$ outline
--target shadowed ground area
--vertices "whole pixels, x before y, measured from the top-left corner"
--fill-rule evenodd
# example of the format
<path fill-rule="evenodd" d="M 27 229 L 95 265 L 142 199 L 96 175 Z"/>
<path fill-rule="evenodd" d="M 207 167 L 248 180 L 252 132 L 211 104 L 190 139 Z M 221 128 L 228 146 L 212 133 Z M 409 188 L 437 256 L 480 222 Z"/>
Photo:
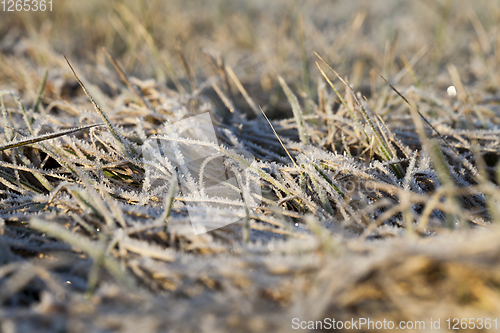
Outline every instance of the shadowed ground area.
<path fill-rule="evenodd" d="M 368 332 L 402 330 L 440 333 L 457 327 L 465 331 L 498 332 L 500 306 L 500 188 L 500 29 L 500 10 L 496 1 L 272 1 L 145 1 L 140 3 L 125 1 L 52 2 L 52 11 L 0 11 L 0 332 L 276 332 L 329 330 L 332 321 L 357 322 L 350 331 Z M 217 141 L 173 136 L 171 124 L 209 112 Z M 238 221 L 206 233 L 195 234 L 190 222 L 192 218 L 212 226 L 226 219 Z M 233 198 L 210 190 L 224 174 L 235 176 L 229 185 Z M 180 146 L 210 153 L 187 168 L 183 163 L 191 158 Z M 168 140 L 167 152 L 145 150 L 151 140 Z M 360 325 L 364 317 L 374 323 Z"/>

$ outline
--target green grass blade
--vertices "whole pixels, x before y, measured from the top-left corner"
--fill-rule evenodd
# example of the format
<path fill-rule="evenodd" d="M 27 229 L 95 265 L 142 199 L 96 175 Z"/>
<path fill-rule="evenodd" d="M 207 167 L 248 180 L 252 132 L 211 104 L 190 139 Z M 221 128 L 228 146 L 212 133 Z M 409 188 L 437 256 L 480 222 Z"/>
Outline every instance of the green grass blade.
<path fill-rule="evenodd" d="M 33 112 L 37 112 L 40 100 L 41 100 L 43 92 L 45 88 L 48 74 L 48 70 L 46 70 L 42 79 L 37 95 L 37 97 L 34 103 L 33 108 Z"/>

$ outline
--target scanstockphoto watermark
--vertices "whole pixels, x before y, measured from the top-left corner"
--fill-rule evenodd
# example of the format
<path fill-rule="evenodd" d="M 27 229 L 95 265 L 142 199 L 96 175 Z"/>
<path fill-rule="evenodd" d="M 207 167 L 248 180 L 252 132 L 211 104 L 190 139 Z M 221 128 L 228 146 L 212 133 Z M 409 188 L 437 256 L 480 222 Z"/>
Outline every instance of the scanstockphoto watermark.
<path fill-rule="evenodd" d="M 352 330 L 356 331 L 377 330 L 394 330 L 441 330 L 439 329 L 456 330 L 475 329 L 480 330 L 484 329 L 489 330 L 491 329 L 498 330 L 498 318 L 449 318 L 445 319 L 437 318 L 431 318 L 428 320 L 402 321 L 382 320 L 372 320 L 369 318 L 360 318 L 348 320 L 337 320 L 333 318 L 325 318 L 321 320 L 307 321 L 296 318 L 292 318 L 292 329 L 297 330 Z"/>
<path fill-rule="evenodd" d="M 171 186 L 178 186 L 180 190 L 178 197 L 187 209 L 194 233 L 199 234 L 222 227 L 239 220 L 245 217 L 246 210 L 258 206 L 261 196 L 261 186 L 258 176 L 249 169 L 256 164 L 254 156 L 245 150 L 231 149 L 224 148 L 219 145 L 209 111 L 171 124 L 167 123 L 158 131 L 159 135 L 150 137 L 143 145 L 142 153 L 146 176 L 142 189 L 150 195 L 161 197 L 167 195 Z"/>
<path fill-rule="evenodd" d="M 394 329 L 411 329 L 422 330 L 426 329 L 426 321 L 406 321 L 396 322 L 384 319 L 375 321 L 368 318 L 360 318 L 348 320 L 337 320 L 333 318 L 324 318 L 323 320 L 309 321 L 300 320 L 299 318 L 293 318 L 292 323 L 292 329 L 297 330 L 340 330 L 379 330 L 383 329 L 387 330 Z M 434 327 L 432 321 L 430 327 Z"/>

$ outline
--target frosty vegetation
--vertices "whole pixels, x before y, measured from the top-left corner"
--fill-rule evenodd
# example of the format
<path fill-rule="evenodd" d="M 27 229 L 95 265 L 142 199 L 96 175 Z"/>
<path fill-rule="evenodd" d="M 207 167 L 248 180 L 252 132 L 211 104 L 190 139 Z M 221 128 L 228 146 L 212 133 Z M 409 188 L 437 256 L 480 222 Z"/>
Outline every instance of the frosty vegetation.
<path fill-rule="evenodd" d="M 68 311 L 78 321 L 96 317 L 105 320 L 85 327 L 104 329 L 112 325 L 118 304 L 130 304 L 123 313 L 142 316 L 145 327 L 159 328 L 169 324 L 196 329 L 202 326 L 187 319 L 200 318 L 210 323 L 210 313 L 235 308 L 232 318 L 216 314 L 215 327 L 253 329 L 285 327 L 293 316 L 310 319 L 333 314 L 347 318 L 371 311 L 394 318 L 420 318 L 428 314 L 423 303 L 407 312 L 401 310 L 400 294 L 392 292 L 394 281 L 434 281 L 437 270 L 460 286 L 465 273 L 475 276 L 473 266 L 453 270 L 468 232 L 484 228 L 471 252 L 463 251 L 463 260 L 473 262 L 476 254 L 484 254 L 481 260 L 494 262 L 498 232 L 492 225 L 500 222 L 500 115 L 498 95 L 473 95 L 455 65 L 447 67 L 456 96 L 426 88 L 417 78 L 415 67 L 423 56 L 423 48 L 396 70 L 373 71 L 367 90 L 351 83 L 350 73 L 335 68 L 334 60 L 320 52 L 306 56 L 305 78 L 313 68 L 318 77 L 307 79 L 305 88 L 277 74 L 273 79 L 288 112 L 286 117 L 267 117 L 275 111 L 261 105 L 220 55 L 206 50 L 206 56 L 217 74 L 206 78 L 195 77 L 189 63 L 182 57 L 186 80 L 170 77 L 176 90 L 155 79 L 139 79 L 128 74 L 108 50 L 100 50 L 116 73 L 118 94 L 112 98 L 86 77 L 80 60 L 51 53 L 68 74 L 63 81 L 77 83 L 78 92 L 66 101 L 46 87 L 60 74 L 45 74 L 33 100 L 23 100 L 16 89 L 1 89 L 0 180 L 0 319 L 17 320 L 5 309 L 25 307 L 30 315 L 47 315 L 56 328 L 58 320 L 50 314 Z M 173 136 L 170 128 L 177 122 L 209 112 L 216 139 Z M 427 247 L 418 242 L 404 247 L 409 240 L 430 240 L 452 234 L 457 236 Z M 221 166 L 233 179 L 222 193 L 217 186 Z M 191 222 L 200 220 L 211 232 L 194 234 Z M 488 289 L 472 291 L 463 299 L 482 299 Z M 484 313 L 500 309 L 497 291 Z M 459 295 L 448 308 L 434 310 L 443 315 L 463 300 Z M 424 288 L 409 297 L 437 297 Z M 193 166 L 193 150 L 203 156 Z M 493 286 L 499 277 L 485 273 Z M 383 310 L 382 303 L 400 310 Z M 148 144 L 166 141 L 161 147 Z"/>

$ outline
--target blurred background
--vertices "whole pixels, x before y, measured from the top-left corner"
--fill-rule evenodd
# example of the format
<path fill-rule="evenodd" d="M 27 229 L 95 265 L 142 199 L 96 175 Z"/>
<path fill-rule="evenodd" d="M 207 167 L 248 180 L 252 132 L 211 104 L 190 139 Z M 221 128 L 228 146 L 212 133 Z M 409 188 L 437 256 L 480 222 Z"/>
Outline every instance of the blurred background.
<path fill-rule="evenodd" d="M 368 94 L 371 75 L 381 84 L 376 71 L 392 78 L 399 74 L 398 84 L 421 84 L 443 94 L 450 83 L 447 64 L 456 64 L 466 85 L 472 86 L 481 81 L 481 91 L 496 92 L 499 82 L 497 66 L 500 55 L 500 7 L 497 0 L 472 1 L 430 0 L 408 1 L 383 0 L 357 1 L 242 1 L 226 0 L 196 1 L 160 0 L 137 1 L 75 1 L 53 0 L 52 12 L 0 12 L 0 88 L 14 88 L 29 100 L 35 98 L 37 88 L 45 70 L 49 69 L 49 86 L 54 79 L 62 77 L 70 81 L 64 89 L 80 93 L 60 52 L 64 53 L 83 72 L 86 79 L 97 85 L 107 94 L 116 94 L 119 78 L 101 49 L 105 46 L 130 75 L 142 79 L 154 79 L 178 91 L 189 91 L 210 77 L 220 75 L 215 62 L 230 65 L 256 102 L 270 109 L 278 109 L 281 101 L 286 102 L 277 82 L 277 74 L 283 75 L 300 95 L 315 98 L 318 74 L 314 51 L 323 56 L 341 75 L 346 76 L 355 87 Z M 414 72 L 404 75 L 405 63 L 410 64 Z"/>

